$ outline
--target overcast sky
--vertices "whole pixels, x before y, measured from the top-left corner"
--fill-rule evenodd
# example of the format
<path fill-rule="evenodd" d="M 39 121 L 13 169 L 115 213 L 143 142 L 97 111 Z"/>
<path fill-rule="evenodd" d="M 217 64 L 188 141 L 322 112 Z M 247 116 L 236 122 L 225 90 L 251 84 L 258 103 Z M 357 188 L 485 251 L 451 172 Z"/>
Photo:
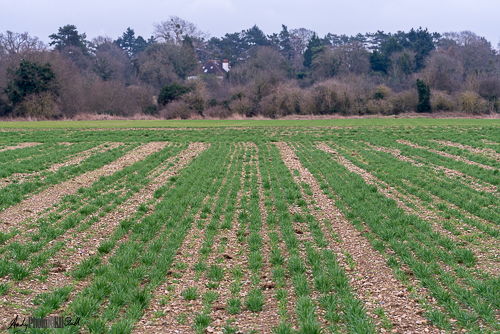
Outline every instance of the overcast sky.
<path fill-rule="evenodd" d="M 209 32 L 210 36 L 220 37 L 225 34 L 248 29 L 256 24 L 268 35 L 281 30 L 281 24 L 285 24 L 290 29 L 303 27 L 315 31 L 323 37 L 327 32 L 350 35 L 381 30 L 388 32 L 407 31 L 421 26 L 433 32 L 441 32 L 470 30 L 481 36 L 486 37 L 496 48 L 500 38 L 500 0 L 345 0 L 341 1 L 327 0 L 309 0 L 305 1 L 291 0 L 145 0 L 138 1 L 126 0 L 0 0 L 0 31 L 28 32 L 46 42 L 50 42 L 48 35 L 57 32 L 59 27 L 69 24 L 75 25 L 80 33 L 85 32 L 89 40 L 100 35 L 108 36 L 116 39 L 130 26 L 137 34 L 147 38 L 152 35 L 153 23 L 163 21 L 173 14 L 196 24 L 200 29 Z"/>

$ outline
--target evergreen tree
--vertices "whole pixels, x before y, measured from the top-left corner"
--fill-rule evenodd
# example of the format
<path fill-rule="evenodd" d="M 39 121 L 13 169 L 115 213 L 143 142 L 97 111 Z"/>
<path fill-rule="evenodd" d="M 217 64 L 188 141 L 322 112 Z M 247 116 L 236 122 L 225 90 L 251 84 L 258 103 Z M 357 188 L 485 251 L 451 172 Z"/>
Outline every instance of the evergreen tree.
<path fill-rule="evenodd" d="M 387 70 L 391 64 L 391 62 L 389 58 L 384 54 L 375 50 L 370 56 L 370 62 L 372 70 L 376 72 L 380 72 L 386 74 L 387 74 Z"/>
<path fill-rule="evenodd" d="M 324 46 L 321 40 L 316 34 L 314 32 L 311 38 L 308 42 L 306 49 L 304 53 L 304 58 L 303 65 L 310 68 L 314 57 L 321 52 Z"/>
<path fill-rule="evenodd" d="M 279 51 L 280 50 L 279 41 L 280 43 L 279 37 L 277 33 L 273 33 L 272 35 L 268 35 L 267 38 L 269 45 L 275 49 Z"/>
<path fill-rule="evenodd" d="M 244 40 L 247 44 L 249 47 L 254 46 L 265 46 L 269 45 L 269 43 L 263 31 L 256 25 L 253 26 L 253 27 L 245 31 L 244 36 Z"/>
<path fill-rule="evenodd" d="M 405 75 L 409 75 L 413 73 L 410 56 L 406 53 L 406 52 L 402 54 L 398 60 L 399 71 Z"/>
<path fill-rule="evenodd" d="M 289 61 L 294 58 L 294 50 L 290 41 L 291 36 L 289 32 L 288 31 L 287 26 L 283 25 L 282 26 L 282 30 L 279 34 L 278 39 L 279 37 L 279 47 L 280 53 L 283 57 Z"/>
<path fill-rule="evenodd" d="M 212 50 L 211 54 L 212 58 L 219 59 L 228 59 L 232 65 L 238 63 L 239 58 L 243 58 L 245 53 L 248 51 L 249 47 L 242 37 L 240 33 L 236 32 L 231 34 L 227 34 L 223 37 L 219 39 L 214 37 L 210 39 L 207 46 Z"/>
<path fill-rule="evenodd" d="M 421 27 L 417 30 L 412 29 L 408 34 L 408 38 L 411 43 L 411 47 L 415 52 L 415 59 L 416 69 L 418 70 L 422 69 L 425 65 L 425 59 L 429 54 L 435 47 L 434 42 L 434 38 L 438 38 L 440 35 L 435 33 L 433 34 L 429 33 L 427 28 L 423 31 Z"/>
<path fill-rule="evenodd" d="M 48 37 L 53 41 L 48 45 L 55 45 L 55 48 L 60 51 L 67 46 L 71 46 L 75 47 L 80 48 L 85 55 L 88 55 L 88 41 L 86 41 L 86 34 L 79 34 L 75 25 L 67 25 L 63 27 L 60 27 L 57 34 L 53 34 Z"/>
<path fill-rule="evenodd" d="M 369 40 L 369 44 L 371 44 L 371 46 L 369 46 L 369 49 L 380 51 L 382 50 L 382 46 L 384 42 L 386 42 L 389 37 L 389 34 L 387 34 L 382 31 L 378 30 L 376 33 L 367 33 L 366 35 L 366 39 Z"/>
<path fill-rule="evenodd" d="M 5 93 L 8 97 L 9 100 L 14 106 L 22 101 L 27 96 L 31 94 L 35 94 L 49 91 L 54 89 L 55 74 L 49 63 L 43 65 L 25 60 L 22 60 L 19 66 L 16 70 L 9 69 L 9 73 L 13 78 L 7 83 L 7 87 L 5 89 Z"/>
<path fill-rule="evenodd" d="M 142 52 L 150 45 L 154 43 L 154 38 L 152 37 L 146 41 L 142 36 L 138 36 L 135 41 L 133 50 L 134 56 L 136 56 L 141 52 Z"/>
<path fill-rule="evenodd" d="M 381 44 L 381 51 L 384 55 L 388 57 L 393 53 L 403 51 L 403 46 L 399 44 L 396 38 L 392 36 L 389 39 Z"/>
<path fill-rule="evenodd" d="M 416 83 L 418 92 L 419 100 L 417 107 L 417 112 L 430 112 L 431 110 L 430 97 L 431 96 L 430 91 L 430 85 L 426 84 L 421 80 L 417 79 Z"/>
<path fill-rule="evenodd" d="M 140 52 L 144 51 L 148 45 L 150 45 L 153 41 L 152 37 L 148 42 L 141 36 L 135 37 L 135 31 L 129 27 L 123 34 L 122 37 L 119 38 L 114 42 L 127 52 L 130 58 L 137 56 Z"/>
<path fill-rule="evenodd" d="M 164 86 L 158 96 L 158 104 L 162 106 L 163 106 L 179 98 L 183 95 L 191 91 L 192 89 L 193 88 L 176 83 L 172 83 L 174 84 Z"/>

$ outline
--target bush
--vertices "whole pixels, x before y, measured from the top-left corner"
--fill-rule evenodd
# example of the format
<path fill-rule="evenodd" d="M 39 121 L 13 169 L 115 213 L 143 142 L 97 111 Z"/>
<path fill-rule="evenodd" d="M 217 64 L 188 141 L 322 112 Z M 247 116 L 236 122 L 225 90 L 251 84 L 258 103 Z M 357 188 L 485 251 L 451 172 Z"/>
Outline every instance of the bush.
<path fill-rule="evenodd" d="M 386 100 L 369 100 L 366 105 L 366 113 L 369 114 L 373 114 L 390 115 L 394 113 L 394 107 L 392 103 Z"/>
<path fill-rule="evenodd" d="M 453 98 L 453 97 L 448 94 L 447 93 L 438 91 L 434 93 L 431 97 L 431 107 L 433 111 L 452 111 L 457 109 L 457 107 L 456 103 Z"/>
<path fill-rule="evenodd" d="M 486 113 L 488 110 L 488 105 L 486 101 L 480 97 L 477 93 L 471 91 L 467 91 L 460 94 L 459 99 L 460 110 L 468 114 L 477 114 Z"/>
<path fill-rule="evenodd" d="M 418 97 L 415 91 L 405 91 L 404 92 L 393 94 L 389 97 L 388 101 L 392 104 L 393 108 L 392 110 L 392 114 L 399 114 L 405 112 L 415 111 L 417 107 L 418 103 Z"/>
<path fill-rule="evenodd" d="M 166 119 L 174 119 L 178 118 L 183 119 L 188 119 L 191 115 L 193 112 L 186 103 L 187 102 L 181 101 L 173 101 L 165 106 L 165 108 L 164 108 L 157 113 L 163 118 Z"/>
<path fill-rule="evenodd" d="M 43 64 L 43 65 L 23 59 L 20 63 L 18 68 L 16 69 L 9 68 L 8 72 L 12 78 L 7 84 L 5 92 L 9 100 L 14 106 L 22 101 L 29 96 L 36 96 L 39 94 L 46 92 L 55 91 L 55 83 L 56 75 L 50 63 Z"/>
<path fill-rule="evenodd" d="M 157 112 L 157 107 L 152 105 L 151 106 L 147 106 L 143 111 L 144 114 L 147 115 L 155 115 Z"/>
<path fill-rule="evenodd" d="M 233 112 L 230 110 L 221 106 L 217 105 L 209 108 L 204 111 L 204 116 L 208 118 L 219 118 L 223 119 L 232 116 Z"/>
<path fill-rule="evenodd" d="M 234 113 L 246 116 L 246 117 L 250 117 L 255 115 L 254 107 L 252 102 L 251 101 L 248 97 L 241 97 L 243 98 L 238 98 L 232 101 L 229 105 L 229 109 Z"/>
<path fill-rule="evenodd" d="M 25 97 L 23 101 L 19 105 L 19 109 L 21 114 L 29 116 L 42 117 L 42 118 L 47 117 L 47 118 L 51 117 L 55 115 L 55 109 L 54 100 L 52 94 L 46 92 L 38 94 L 32 94 Z"/>
<path fill-rule="evenodd" d="M 259 106 L 259 113 L 265 116 L 273 118 L 296 114 L 303 114 L 301 104 L 303 100 L 304 92 L 298 87 L 290 85 L 279 85 L 273 94 L 264 97 Z"/>
<path fill-rule="evenodd" d="M 374 99 L 380 100 L 382 99 L 386 99 L 391 93 L 391 89 L 388 87 L 384 85 L 380 85 L 378 86 L 377 86 L 373 94 Z"/>
<path fill-rule="evenodd" d="M 196 90 L 194 91 L 189 92 L 191 93 L 186 94 L 182 97 L 183 101 L 187 104 L 189 108 L 197 113 L 201 116 L 203 116 L 203 113 L 205 109 L 205 103 L 206 105 L 205 99 L 203 95 L 200 91 Z"/>
<path fill-rule="evenodd" d="M 131 116 L 140 112 L 153 103 L 152 95 L 150 95 L 140 87 L 134 86 L 125 87 L 124 84 L 118 81 L 103 81 L 97 78 L 84 86 L 84 96 L 81 101 L 83 106 L 81 113 L 116 115 L 125 116 Z M 78 105 L 74 101 L 73 105 Z"/>
<path fill-rule="evenodd" d="M 192 89 L 191 87 L 185 86 L 181 84 L 175 83 L 173 84 L 164 86 L 161 91 L 158 97 L 158 103 L 160 106 L 164 106 L 169 103 L 179 98 L 183 95 L 191 91 Z"/>
<path fill-rule="evenodd" d="M 499 99 L 500 99 L 500 78 L 496 77 L 490 77 L 482 79 L 479 83 L 479 95 L 485 99 L 491 101 L 495 101 Z"/>
<path fill-rule="evenodd" d="M 312 100 L 309 105 L 305 109 L 307 114 L 323 114 L 346 113 L 349 111 L 352 99 L 350 95 L 349 87 L 343 84 L 333 80 L 329 80 L 313 86 L 310 90 Z"/>

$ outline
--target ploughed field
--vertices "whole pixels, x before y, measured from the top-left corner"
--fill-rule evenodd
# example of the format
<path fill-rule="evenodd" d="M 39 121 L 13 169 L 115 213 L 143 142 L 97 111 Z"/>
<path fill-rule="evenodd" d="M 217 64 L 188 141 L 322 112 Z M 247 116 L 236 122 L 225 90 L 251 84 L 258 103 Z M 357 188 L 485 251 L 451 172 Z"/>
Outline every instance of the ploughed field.
<path fill-rule="evenodd" d="M 270 127 L 238 128 L 1 130 L 0 136 L 0 329 L 14 333 L 13 318 L 72 317 L 73 323 L 61 329 L 26 329 L 34 333 L 443 333 L 494 333 L 500 331 L 500 128 L 495 126 L 401 127 Z"/>

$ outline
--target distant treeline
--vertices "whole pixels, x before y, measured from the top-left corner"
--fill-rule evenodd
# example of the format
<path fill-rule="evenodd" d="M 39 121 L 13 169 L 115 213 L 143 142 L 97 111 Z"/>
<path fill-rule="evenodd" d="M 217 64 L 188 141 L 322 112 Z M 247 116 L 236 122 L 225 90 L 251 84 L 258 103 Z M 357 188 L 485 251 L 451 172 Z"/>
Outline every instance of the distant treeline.
<path fill-rule="evenodd" d="M 487 40 L 470 31 L 439 33 L 420 28 L 390 34 L 380 31 L 350 36 L 328 33 L 324 38 L 305 28 L 289 29 L 284 25 L 279 33 L 267 35 L 256 26 L 244 31 L 227 34 L 220 38 L 210 37 L 194 24 L 174 16 L 168 20 L 154 24 L 153 37 L 136 36 L 130 27 L 117 39 L 101 36 L 89 41 L 84 33 L 79 33 L 75 25 L 66 25 L 50 36 L 51 43 L 47 45 L 26 33 L 5 32 L 0 34 L 0 117 L 68 118 L 86 114 L 106 114 L 126 116 L 144 114 L 167 118 L 251 116 L 281 117 L 293 114 L 306 115 L 337 114 L 345 115 L 392 114 L 407 112 L 459 111 L 471 114 L 497 112 L 500 108 L 500 55 Z M 210 60 L 228 59 L 231 67 L 230 72 L 221 71 L 222 77 L 203 73 L 201 66 Z"/>

